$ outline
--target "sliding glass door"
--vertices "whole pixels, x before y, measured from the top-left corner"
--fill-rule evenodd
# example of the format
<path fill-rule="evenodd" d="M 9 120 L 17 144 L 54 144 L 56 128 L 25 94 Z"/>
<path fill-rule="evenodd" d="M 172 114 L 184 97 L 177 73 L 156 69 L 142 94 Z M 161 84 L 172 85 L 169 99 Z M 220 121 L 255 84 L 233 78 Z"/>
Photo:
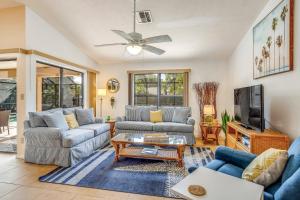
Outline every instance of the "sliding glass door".
<path fill-rule="evenodd" d="M 79 72 L 74 71 L 65 69 L 63 69 L 62 88 L 62 107 L 75 107 L 82 106 L 83 104 L 83 74 Z"/>
<path fill-rule="evenodd" d="M 49 110 L 50 109 L 62 107 L 72 107 L 83 106 L 83 73 L 51 65 L 45 63 L 37 62 L 36 79 L 36 91 L 37 111 Z"/>

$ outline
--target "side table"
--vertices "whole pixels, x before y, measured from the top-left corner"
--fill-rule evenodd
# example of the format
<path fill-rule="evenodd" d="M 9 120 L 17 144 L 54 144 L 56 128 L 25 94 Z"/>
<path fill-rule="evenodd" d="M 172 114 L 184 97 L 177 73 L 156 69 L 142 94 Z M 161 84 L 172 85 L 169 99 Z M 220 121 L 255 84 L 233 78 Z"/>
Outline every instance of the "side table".
<path fill-rule="evenodd" d="M 111 138 L 113 138 L 115 134 L 115 122 L 117 121 L 113 120 L 110 120 L 105 122 L 110 124 L 110 134 Z"/>
<path fill-rule="evenodd" d="M 207 143 L 209 139 L 210 140 L 214 140 L 216 143 L 216 145 L 219 145 L 218 138 L 219 138 L 219 134 L 221 130 L 221 125 L 218 123 L 204 123 L 206 122 L 202 123 L 201 122 L 200 126 L 202 134 L 202 136 L 204 143 Z M 209 137 L 211 135 L 214 137 Z"/>

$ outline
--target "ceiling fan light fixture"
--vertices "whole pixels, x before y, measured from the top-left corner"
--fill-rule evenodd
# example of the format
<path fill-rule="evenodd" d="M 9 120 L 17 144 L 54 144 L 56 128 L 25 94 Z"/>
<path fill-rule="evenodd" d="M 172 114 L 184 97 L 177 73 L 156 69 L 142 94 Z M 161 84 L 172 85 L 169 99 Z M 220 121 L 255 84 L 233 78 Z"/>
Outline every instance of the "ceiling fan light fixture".
<path fill-rule="evenodd" d="M 137 55 L 141 53 L 142 49 L 143 48 L 139 45 L 128 45 L 126 48 L 127 52 L 132 55 Z"/>

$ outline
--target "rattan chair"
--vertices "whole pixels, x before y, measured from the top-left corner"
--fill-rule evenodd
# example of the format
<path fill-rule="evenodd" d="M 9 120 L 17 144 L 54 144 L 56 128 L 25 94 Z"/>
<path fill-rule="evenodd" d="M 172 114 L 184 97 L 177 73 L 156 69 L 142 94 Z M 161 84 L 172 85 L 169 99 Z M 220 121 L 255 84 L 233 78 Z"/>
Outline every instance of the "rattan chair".
<path fill-rule="evenodd" d="M 9 118 L 11 111 L 9 110 L 5 110 L 7 111 L 0 111 L 0 133 L 2 133 L 2 127 L 4 132 L 4 127 L 7 127 L 8 133 L 9 134 L 10 134 L 9 131 Z"/>

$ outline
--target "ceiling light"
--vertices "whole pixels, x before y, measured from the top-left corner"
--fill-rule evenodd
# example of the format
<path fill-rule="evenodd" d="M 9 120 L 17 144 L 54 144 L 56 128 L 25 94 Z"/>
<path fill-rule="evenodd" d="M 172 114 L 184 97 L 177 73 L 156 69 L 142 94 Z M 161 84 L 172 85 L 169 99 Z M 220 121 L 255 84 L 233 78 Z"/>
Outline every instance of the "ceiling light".
<path fill-rule="evenodd" d="M 142 52 L 142 47 L 138 45 L 128 45 L 126 48 L 129 54 L 133 55 L 137 55 L 140 54 L 141 50 Z"/>

